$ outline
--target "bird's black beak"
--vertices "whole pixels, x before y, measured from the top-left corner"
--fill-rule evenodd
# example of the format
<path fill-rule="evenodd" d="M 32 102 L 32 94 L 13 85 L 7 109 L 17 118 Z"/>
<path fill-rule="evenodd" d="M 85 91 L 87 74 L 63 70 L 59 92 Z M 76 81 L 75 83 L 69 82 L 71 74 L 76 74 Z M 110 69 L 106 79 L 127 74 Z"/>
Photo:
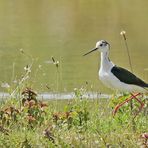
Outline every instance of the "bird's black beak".
<path fill-rule="evenodd" d="M 84 54 L 83 56 L 85 56 L 91 53 L 92 52 L 97 50 L 99 48 L 95 48 L 90 51 Z"/>

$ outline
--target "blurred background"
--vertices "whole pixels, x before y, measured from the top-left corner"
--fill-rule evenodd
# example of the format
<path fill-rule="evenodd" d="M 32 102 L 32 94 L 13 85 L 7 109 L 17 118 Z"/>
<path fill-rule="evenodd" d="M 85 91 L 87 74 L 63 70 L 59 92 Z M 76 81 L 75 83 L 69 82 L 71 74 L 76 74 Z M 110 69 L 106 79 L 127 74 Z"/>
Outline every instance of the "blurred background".
<path fill-rule="evenodd" d="M 93 48 L 98 40 L 103 39 L 107 40 L 111 44 L 110 59 L 116 64 L 126 68 L 130 69 L 124 41 L 120 33 L 124 29 L 126 32 L 127 40 L 129 47 L 134 73 L 140 77 L 148 81 L 148 14 L 148 1 L 146 0 L 141 1 L 137 0 L 132 1 L 126 0 L 77 0 L 16 0 L 10 1 L 0 0 L 0 84 L 6 84 L 13 85 L 19 81 L 24 73 L 24 67 L 29 64 L 31 64 L 31 56 L 34 61 L 29 82 L 33 88 L 40 92 L 56 91 L 63 92 L 71 92 L 76 87 L 78 88 L 87 84 L 90 90 L 105 93 L 110 93 L 111 91 L 102 85 L 98 78 L 98 71 L 100 63 L 100 57 L 99 53 L 94 53 L 85 57 L 82 56 L 84 53 Z M 58 69 L 52 62 L 52 56 L 59 61 L 59 65 Z M 0 87 L 0 91 L 5 91 L 5 87 Z M 20 53 L 20 49 L 21 49 L 25 54 Z"/>

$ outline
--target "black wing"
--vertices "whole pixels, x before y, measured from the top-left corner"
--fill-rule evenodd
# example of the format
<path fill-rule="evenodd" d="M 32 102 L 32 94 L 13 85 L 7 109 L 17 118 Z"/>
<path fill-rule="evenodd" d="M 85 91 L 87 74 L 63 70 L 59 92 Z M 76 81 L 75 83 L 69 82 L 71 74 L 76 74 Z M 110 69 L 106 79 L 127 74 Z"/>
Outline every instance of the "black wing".
<path fill-rule="evenodd" d="M 148 84 L 144 82 L 144 81 L 137 77 L 133 74 L 127 70 L 123 68 L 115 66 L 111 69 L 111 72 L 122 82 L 129 84 L 137 85 L 143 87 L 148 87 Z"/>

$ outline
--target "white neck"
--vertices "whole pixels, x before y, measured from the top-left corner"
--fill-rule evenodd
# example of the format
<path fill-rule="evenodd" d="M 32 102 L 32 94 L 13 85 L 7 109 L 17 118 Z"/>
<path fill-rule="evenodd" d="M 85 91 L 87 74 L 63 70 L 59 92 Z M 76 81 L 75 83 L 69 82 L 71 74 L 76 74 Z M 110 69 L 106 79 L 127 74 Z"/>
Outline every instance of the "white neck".
<path fill-rule="evenodd" d="M 111 69 L 114 65 L 110 60 L 109 57 L 109 51 L 105 51 L 107 52 L 101 52 L 101 57 L 100 70 L 107 71 Z"/>

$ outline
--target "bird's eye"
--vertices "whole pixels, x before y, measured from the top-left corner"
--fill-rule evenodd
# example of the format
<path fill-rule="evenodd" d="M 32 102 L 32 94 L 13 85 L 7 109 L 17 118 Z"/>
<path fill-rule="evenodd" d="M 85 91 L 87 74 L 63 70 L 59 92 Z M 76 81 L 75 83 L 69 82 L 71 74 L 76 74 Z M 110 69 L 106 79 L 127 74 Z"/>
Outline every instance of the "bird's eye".
<path fill-rule="evenodd" d="M 100 46 L 103 46 L 103 44 L 100 44 Z"/>

